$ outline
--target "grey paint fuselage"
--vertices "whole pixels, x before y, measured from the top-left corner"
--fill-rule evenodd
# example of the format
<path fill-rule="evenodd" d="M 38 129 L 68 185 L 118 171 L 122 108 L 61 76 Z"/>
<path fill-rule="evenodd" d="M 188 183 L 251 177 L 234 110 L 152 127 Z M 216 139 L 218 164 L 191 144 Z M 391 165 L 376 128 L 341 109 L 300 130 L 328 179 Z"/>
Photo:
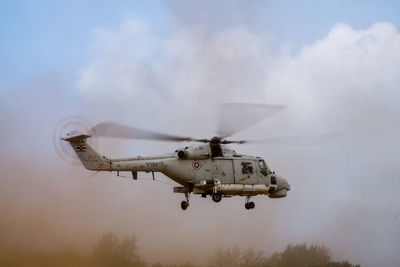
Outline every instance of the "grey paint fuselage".
<path fill-rule="evenodd" d="M 265 194 L 273 198 L 285 197 L 290 188 L 288 182 L 271 171 L 262 158 L 238 154 L 235 151 L 224 145 L 220 145 L 220 152 L 221 156 L 213 157 L 213 153 L 210 144 L 205 144 L 187 147 L 175 151 L 175 153 L 163 156 L 143 157 L 111 159 L 100 155 L 89 146 L 86 142 L 87 135 L 81 135 L 65 138 L 64 140 L 70 142 L 77 155 L 86 169 L 97 171 L 115 171 L 119 172 L 126 171 L 132 172 L 133 179 L 137 178 L 136 172 L 161 172 L 176 182 L 183 186 L 183 188 L 174 188 L 174 192 L 183 193 L 193 192 L 199 194 L 212 194 L 219 193 L 225 196 L 237 195 L 248 196 L 260 194 Z"/>
<path fill-rule="evenodd" d="M 183 159 L 179 159 L 174 155 L 169 156 L 145 158 L 137 158 L 130 160 L 120 160 L 122 161 L 112 160 L 109 171 L 122 171 L 145 172 L 160 172 L 167 176 L 171 179 L 185 187 L 192 185 L 199 185 L 204 181 L 217 180 L 222 184 L 251 185 L 265 185 L 267 188 L 266 194 L 268 189 L 271 184 L 271 176 L 274 175 L 276 180 L 276 186 L 275 193 L 282 188 L 289 190 L 289 185 L 285 180 L 269 171 L 267 174 L 261 172 L 259 161 L 263 161 L 261 158 L 248 156 L 233 157 L 233 156 L 199 160 Z M 252 164 L 254 171 L 250 174 L 243 174 L 240 169 L 243 162 Z M 195 162 L 200 163 L 200 167 L 196 168 L 194 166 Z"/>

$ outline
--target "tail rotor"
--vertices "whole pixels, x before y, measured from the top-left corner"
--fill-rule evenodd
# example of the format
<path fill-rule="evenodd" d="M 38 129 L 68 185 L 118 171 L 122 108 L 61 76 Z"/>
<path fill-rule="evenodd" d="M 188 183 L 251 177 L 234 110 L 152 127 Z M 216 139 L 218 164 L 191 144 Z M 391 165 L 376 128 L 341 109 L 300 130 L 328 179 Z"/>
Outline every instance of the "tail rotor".
<path fill-rule="evenodd" d="M 86 120 L 78 116 L 68 116 L 61 119 L 55 128 L 53 132 L 53 145 L 56 151 L 58 156 L 65 161 L 73 165 L 81 165 L 80 161 L 76 154 L 69 144 L 61 139 L 70 136 L 80 134 L 86 134 L 91 133 L 92 129 L 92 125 Z M 97 148 L 97 140 L 95 137 L 87 140 L 88 144 L 94 148 Z"/>

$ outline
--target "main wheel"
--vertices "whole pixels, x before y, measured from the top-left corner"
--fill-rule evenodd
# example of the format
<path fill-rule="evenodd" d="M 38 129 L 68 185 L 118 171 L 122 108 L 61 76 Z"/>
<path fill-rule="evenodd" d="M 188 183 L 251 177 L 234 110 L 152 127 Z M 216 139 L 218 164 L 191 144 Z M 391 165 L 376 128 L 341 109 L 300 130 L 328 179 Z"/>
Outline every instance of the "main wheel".
<path fill-rule="evenodd" d="M 222 195 L 217 193 L 218 194 L 213 194 L 212 196 L 212 200 L 217 203 L 221 201 L 222 197 Z"/>
<path fill-rule="evenodd" d="M 247 210 L 251 209 L 249 204 L 251 203 L 245 203 L 245 207 Z"/>
<path fill-rule="evenodd" d="M 248 204 L 250 209 L 254 209 L 255 207 L 255 203 L 253 202 L 249 202 Z"/>
<path fill-rule="evenodd" d="M 189 205 L 186 201 L 182 201 L 181 204 L 181 206 L 182 210 L 186 210 L 187 209 Z"/>

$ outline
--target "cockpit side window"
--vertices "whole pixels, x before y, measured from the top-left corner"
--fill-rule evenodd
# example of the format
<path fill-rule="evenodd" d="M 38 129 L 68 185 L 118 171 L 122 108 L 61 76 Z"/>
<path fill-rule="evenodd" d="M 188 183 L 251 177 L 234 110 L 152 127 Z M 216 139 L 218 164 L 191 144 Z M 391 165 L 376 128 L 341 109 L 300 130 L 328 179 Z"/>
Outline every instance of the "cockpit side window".
<path fill-rule="evenodd" d="M 241 163 L 242 167 L 242 174 L 253 174 L 253 168 L 252 163 L 248 162 L 243 162 Z"/>
<path fill-rule="evenodd" d="M 265 176 L 269 175 L 268 174 L 268 169 L 264 161 L 263 160 L 259 160 L 259 162 L 260 172 Z"/>

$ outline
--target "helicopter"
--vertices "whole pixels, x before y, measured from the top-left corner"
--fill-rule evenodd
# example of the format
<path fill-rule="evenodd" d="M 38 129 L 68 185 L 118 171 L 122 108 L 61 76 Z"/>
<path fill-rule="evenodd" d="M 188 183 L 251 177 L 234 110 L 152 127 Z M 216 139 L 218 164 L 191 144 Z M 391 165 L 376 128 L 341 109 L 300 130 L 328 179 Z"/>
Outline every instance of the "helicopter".
<path fill-rule="evenodd" d="M 183 211 L 189 207 L 190 194 L 201 195 L 204 199 L 209 195 L 216 204 L 224 198 L 235 196 L 245 197 L 245 208 L 249 210 L 255 208 L 255 204 L 250 198 L 259 195 L 265 195 L 273 199 L 286 197 L 291 188 L 287 180 L 273 172 L 262 157 L 240 154 L 227 145 L 232 144 L 258 143 L 303 144 L 319 144 L 327 142 L 332 138 L 332 134 L 322 134 L 311 136 L 306 136 L 279 138 L 274 138 L 259 140 L 231 140 L 225 139 L 238 129 L 226 131 L 209 139 L 199 139 L 160 133 L 136 128 L 113 122 L 103 122 L 96 125 L 90 130 L 90 134 L 85 134 L 75 131 L 71 131 L 61 139 L 69 143 L 85 168 L 92 171 L 100 171 L 117 172 L 118 177 L 120 172 L 130 172 L 133 180 L 137 180 L 138 172 L 151 172 L 154 181 L 154 172 L 160 172 L 181 186 L 173 186 L 173 192 L 184 194 L 185 198 L 180 204 Z M 88 144 L 87 139 L 93 136 L 99 136 L 130 139 L 139 139 L 186 142 L 193 142 L 200 143 L 176 149 L 173 153 L 161 156 L 118 158 L 111 159 L 98 153 Z M 277 106 L 263 105 L 269 110 L 272 106 L 273 113 L 281 108 Z"/>

